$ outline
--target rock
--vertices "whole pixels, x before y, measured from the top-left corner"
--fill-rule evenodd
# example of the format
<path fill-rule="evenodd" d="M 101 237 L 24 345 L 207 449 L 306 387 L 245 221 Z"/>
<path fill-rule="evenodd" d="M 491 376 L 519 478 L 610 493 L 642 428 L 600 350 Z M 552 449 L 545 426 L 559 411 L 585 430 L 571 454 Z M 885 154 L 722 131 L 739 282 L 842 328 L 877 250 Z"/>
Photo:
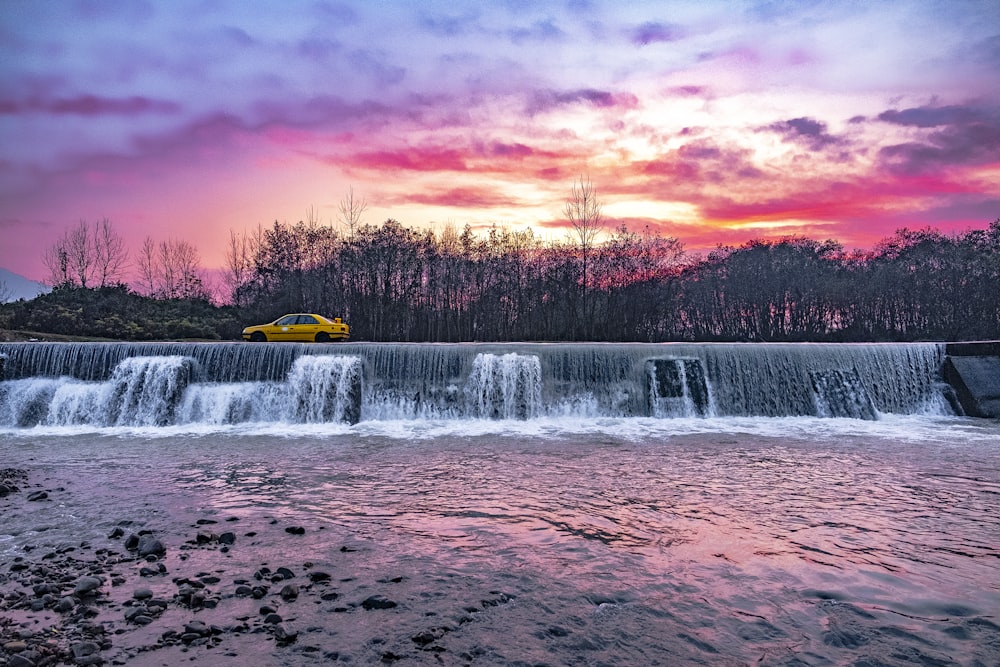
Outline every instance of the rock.
<path fill-rule="evenodd" d="M 279 567 L 275 572 L 275 576 L 281 578 L 278 580 L 294 579 L 295 575 L 289 568 L 283 567 Z M 274 581 L 274 577 L 272 577 L 272 581 Z"/>
<path fill-rule="evenodd" d="M 27 501 L 39 501 L 44 500 L 48 498 L 48 494 L 44 491 L 38 491 L 30 493 L 27 497 Z"/>
<path fill-rule="evenodd" d="M 125 621 L 134 622 L 136 618 L 142 615 L 146 615 L 148 613 L 148 609 L 144 606 L 138 606 L 127 610 L 124 614 Z"/>
<path fill-rule="evenodd" d="M 329 581 L 331 579 L 331 575 L 329 573 L 321 571 L 313 571 L 308 574 L 309 579 L 314 583 Z"/>
<path fill-rule="evenodd" d="M 277 624 L 274 630 L 274 636 L 277 642 L 281 644 L 288 644 L 294 642 L 297 638 L 298 633 L 290 629 L 285 624 Z"/>
<path fill-rule="evenodd" d="M 153 597 L 153 593 L 151 589 L 145 587 L 136 589 L 133 594 L 133 598 L 140 600 L 144 600 L 149 599 Z"/>
<path fill-rule="evenodd" d="M 19 653 L 27 649 L 27 643 L 20 640 L 12 641 L 3 644 L 3 649 L 9 653 Z"/>
<path fill-rule="evenodd" d="M 57 612 L 64 613 L 71 611 L 75 607 L 75 602 L 73 598 L 69 596 L 63 596 L 59 601 L 54 607 Z"/>
<path fill-rule="evenodd" d="M 186 633 L 196 633 L 202 636 L 208 635 L 210 631 L 207 625 L 200 621 L 192 621 L 185 624 L 184 628 Z"/>
<path fill-rule="evenodd" d="M 236 537 L 234 532 L 225 532 L 220 535 L 219 534 L 218 543 L 226 545 L 231 545 L 235 543 Z"/>
<path fill-rule="evenodd" d="M 259 613 L 263 616 L 276 612 L 275 608 L 268 605 L 262 605 L 259 609 Z"/>
<path fill-rule="evenodd" d="M 124 536 L 124 529 L 120 526 L 116 526 L 111 532 L 108 536 L 109 539 L 116 539 Z"/>
<path fill-rule="evenodd" d="M 196 522 L 197 525 L 210 525 L 219 523 L 215 520 L 204 518 L 201 519 L 198 519 Z"/>
<path fill-rule="evenodd" d="M 398 606 L 396 602 L 384 597 L 380 595 L 373 595 L 361 602 L 361 606 L 366 610 L 387 609 L 394 608 Z"/>
<path fill-rule="evenodd" d="M 243 597 L 247 597 L 253 595 L 253 590 L 249 585 L 238 585 L 234 593 L 238 596 Z"/>
<path fill-rule="evenodd" d="M 74 593 L 79 596 L 83 596 L 91 594 L 98 590 L 103 582 L 101 578 L 90 576 L 84 576 L 79 579 L 74 589 Z"/>
<path fill-rule="evenodd" d="M 36 667 L 36 662 L 20 654 L 14 654 L 7 662 L 8 667 Z"/>
<path fill-rule="evenodd" d="M 145 535 L 139 538 L 137 549 L 140 557 L 145 557 L 150 555 L 154 555 L 158 556 L 164 554 L 166 550 L 162 542 L 151 535 Z"/>
<path fill-rule="evenodd" d="M 281 623 L 283 619 L 279 614 L 275 613 L 269 613 L 263 619 L 265 624 L 270 624 L 272 625 Z"/>
<path fill-rule="evenodd" d="M 76 642 L 70 647 L 73 655 L 74 659 L 94 655 L 100 651 L 100 647 L 97 643 L 89 641 Z"/>
<path fill-rule="evenodd" d="M 128 550 L 135 550 L 138 546 L 140 541 L 140 537 L 133 533 L 126 538 L 124 542 L 124 547 Z"/>
<path fill-rule="evenodd" d="M 305 528 L 301 526 L 290 526 L 285 528 L 285 532 L 296 535 L 301 535 L 305 533 Z"/>
<path fill-rule="evenodd" d="M 298 597 L 299 593 L 299 587 L 294 584 L 286 584 L 281 590 L 279 594 L 284 600 L 289 601 L 294 600 Z"/>
<path fill-rule="evenodd" d="M 209 543 L 213 541 L 217 538 L 215 534 L 207 531 L 199 531 L 196 537 L 196 543 L 201 544 L 205 544 Z"/>

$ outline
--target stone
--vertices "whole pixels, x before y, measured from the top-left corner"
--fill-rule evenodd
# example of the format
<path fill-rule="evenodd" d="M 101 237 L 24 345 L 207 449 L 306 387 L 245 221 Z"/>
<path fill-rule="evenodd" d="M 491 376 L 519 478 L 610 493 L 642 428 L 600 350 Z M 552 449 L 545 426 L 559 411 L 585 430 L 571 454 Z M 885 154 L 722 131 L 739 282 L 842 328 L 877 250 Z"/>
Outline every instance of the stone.
<path fill-rule="evenodd" d="M 44 491 L 38 491 L 30 493 L 27 497 L 27 501 L 39 501 L 44 500 L 48 498 L 48 494 Z"/>
<path fill-rule="evenodd" d="M 298 633 L 290 629 L 285 624 L 277 624 L 274 630 L 274 636 L 277 641 L 282 644 L 288 644 L 293 642 L 297 639 Z"/>
<path fill-rule="evenodd" d="M 158 539 L 151 535 L 143 535 L 139 540 L 137 548 L 140 557 L 145 557 L 151 555 L 161 555 L 165 553 L 166 549 L 162 542 Z"/>
<path fill-rule="evenodd" d="M 153 593 L 151 589 L 143 587 L 135 590 L 133 594 L 133 598 L 140 600 L 145 600 L 153 597 Z"/>
<path fill-rule="evenodd" d="M 328 581 L 331 579 L 331 575 L 329 573 L 322 571 L 313 571 L 308 574 L 309 579 L 314 583 Z"/>
<path fill-rule="evenodd" d="M 95 592 L 99 589 L 103 582 L 100 578 L 91 576 L 84 576 L 79 579 L 74 589 L 74 593 L 79 596 L 89 595 Z"/>
<path fill-rule="evenodd" d="M 288 568 L 284 567 L 280 567 L 275 571 L 275 575 L 281 577 L 281 580 L 289 579 L 293 579 L 296 575 Z"/>
<path fill-rule="evenodd" d="M 299 593 L 299 587 L 294 584 L 286 584 L 281 590 L 279 594 L 284 600 L 289 601 L 294 600 L 298 597 Z"/>
<path fill-rule="evenodd" d="M 398 607 L 397 603 L 380 595 L 373 595 L 362 601 L 361 606 L 366 610 L 388 609 Z"/>
<path fill-rule="evenodd" d="M 97 653 L 100 651 L 100 647 L 98 643 L 87 641 L 73 643 L 70 648 L 74 658 L 86 657 Z"/>
<path fill-rule="evenodd" d="M 185 624 L 184 628 L 186 633 L 196 633 L 202 636 L 209 634 L 209 629 L 207 625 L 200 621 L 192 621 Z"/>
<path fill-rule="evenodd" d="M 36 667 L 36 662 L 27 657 L 20 654 L 16 654 L 11 656 L 7 663 L 8 667 Z"/>
<path fill-rule="evenodd" d="M 285 532 L 296 535 L 301 535 L 305 533 L 305 528 L 301 526 L 290 526 L 285 528 Z"/>
<path fill-rule="evenodd" d="M 65 613 L 71 611 L 75 607 L 75 602 L 73 598 L 69 596 L 63 596 L 55 606 L 55 610 L 58 612 Z"/>
<path fill-rule="evenodd" d="M 234 532 L 229 531 L 223 533 L 219 535 L 218 542 L 225 545 L 230 545 L 234 544 L 236 540 L 236 536 Z"/>
<path fill-rule="evenodd" d="M 126 538 L 124 542 L 124 547 L 128 550 L 135 550 L 138 546 L 140 541 L 140 537 L 133 533 Z"/>
<path fill-rule="evenodd" d="M 279 614 L 275 613 L 269 613 L 263 619 L 265 624 L 277 624 L 281 623 L 283 619 Z"/>
<path fill-rule="evenodd" d="M 253 589 L 249 586 L 244 584 L 236 587 L 235 593 L 236 595 L 242 597 L 250 597 L 253 593 Z"/>

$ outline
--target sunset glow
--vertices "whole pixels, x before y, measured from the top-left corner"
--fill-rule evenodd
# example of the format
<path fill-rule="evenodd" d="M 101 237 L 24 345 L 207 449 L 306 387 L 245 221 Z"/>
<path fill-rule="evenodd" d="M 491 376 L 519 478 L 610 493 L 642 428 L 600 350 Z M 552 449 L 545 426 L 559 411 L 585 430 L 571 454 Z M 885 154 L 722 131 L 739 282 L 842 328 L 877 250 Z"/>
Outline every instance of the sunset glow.
<path fill-rule="evenodd" d="M 217 2 L 43 3 L 9 0 L 0 10 L 0 266 L 40 281 L 46 277 L 41 255 L 71 224 L 108 217 L 133 249 L 146 237 L 187 239 L 199 248 L 206 269 L 222 267 L 228 234 L 273 222 L 302 220 L 314 206 L 323 223 L 338 224 L 338 204 L 351 187 L 369 203 L 364 221 L 377 224 L 390 217 L 412 227 L 530 227 L 547 239 L 564 236 L 563 204 L 575 179 L 586 173 L 604 202 L 607 224 L 678 236 L 691 251 L 758 238 L 799 234 L 865 248 L 903 226 L 959 231 L 986 226 L 1000 215 L 1000 9 L 995 1 L 846 3 L 676 2 L 443 3 Z"/>

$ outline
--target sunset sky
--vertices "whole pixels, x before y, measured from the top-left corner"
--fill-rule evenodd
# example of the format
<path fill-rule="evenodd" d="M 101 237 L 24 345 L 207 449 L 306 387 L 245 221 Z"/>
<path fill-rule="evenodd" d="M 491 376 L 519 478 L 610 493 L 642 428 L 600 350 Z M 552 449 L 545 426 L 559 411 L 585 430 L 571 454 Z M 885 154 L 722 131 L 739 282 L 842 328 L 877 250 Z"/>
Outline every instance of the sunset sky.
<path fill-rule="evenodd" d="M 187 239 L 199 247 L 206 268 L 221 266 L 229 231 L 304 219 L 313 206 L 323 223 L 336 223 L 338 203 L 351 187 L 369 202 L 365 223 L 394 218 L 409 226 L 529 226 L 546 238 L 564 238 L 561 210 L 574 179 L 586 173 L 601 195 L 610 226 L 649 227 L 698 250 L 759 237 L 799 234 L 865 248 L 903 226 L 959 231 L 986 226 L 1000 215 L 1000 4 L 995 0 L 622 2 L 618 0 L 439 2 L 60 1 L 6 0 L 0 5 L 0 266 L 38 280 L 47 276 L 40 256 L 71 224 L 108 217 L 134 250 L 145 237 Z"/>

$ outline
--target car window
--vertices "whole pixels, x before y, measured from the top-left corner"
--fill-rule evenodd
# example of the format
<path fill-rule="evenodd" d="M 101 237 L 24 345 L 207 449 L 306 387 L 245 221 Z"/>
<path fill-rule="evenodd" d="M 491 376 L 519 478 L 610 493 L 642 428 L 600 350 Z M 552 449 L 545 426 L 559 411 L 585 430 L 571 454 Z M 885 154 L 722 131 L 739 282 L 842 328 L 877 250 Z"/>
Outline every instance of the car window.
<path fill-rule="evenodd" d="M 298 319 L 298 324 L 318 324 L 316 318 L 310 315 L 300 315 Z"/>
<path fill-rule="evenodd" d="M 281 318 L 274 324 L 281 326 L 285 326 L 295 324 L 298 316 L 290 315 Z"/>

